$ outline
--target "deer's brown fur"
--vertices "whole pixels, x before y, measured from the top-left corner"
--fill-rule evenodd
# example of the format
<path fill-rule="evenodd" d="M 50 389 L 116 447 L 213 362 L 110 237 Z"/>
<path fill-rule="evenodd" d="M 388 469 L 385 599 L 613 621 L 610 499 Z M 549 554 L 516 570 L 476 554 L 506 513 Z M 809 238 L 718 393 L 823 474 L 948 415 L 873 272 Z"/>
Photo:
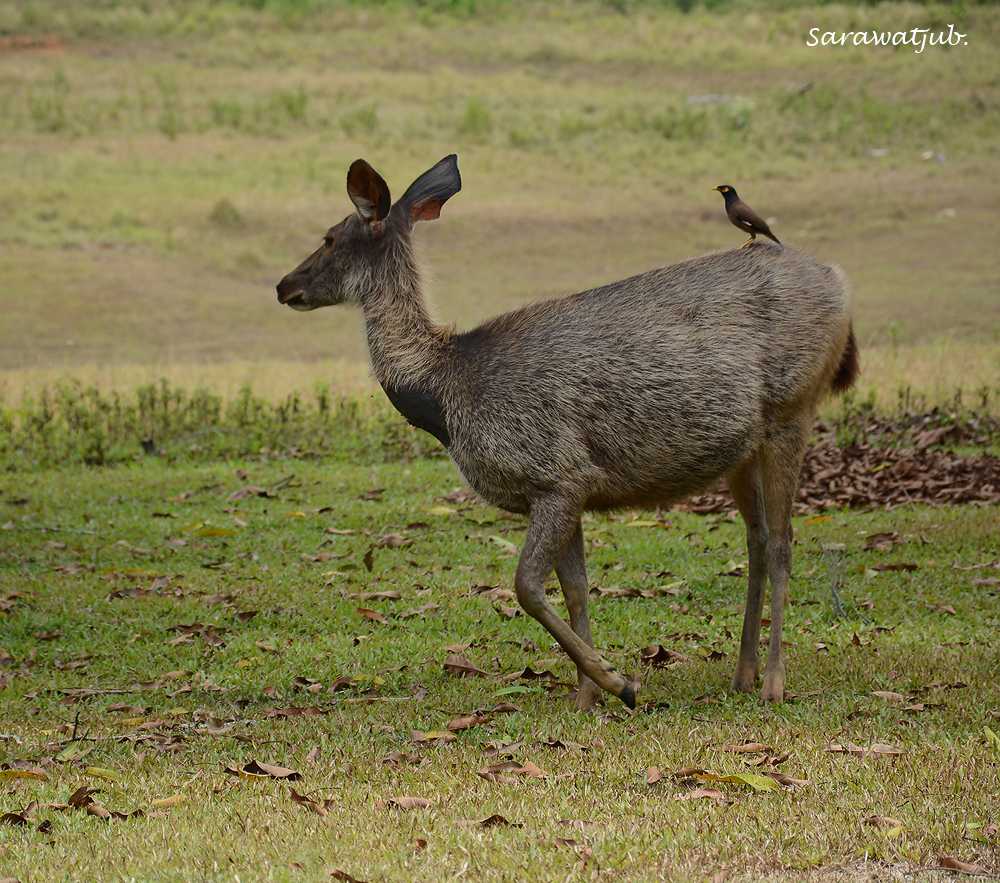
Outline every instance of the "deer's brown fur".
<path fill-rule="evenodd" d="M 470 485 L 491 504 L 530 516 L 515 578 L 518 601 L 549 631 L 577 664 L 580 680 L 578 705 L 589 707 L 599 686 L 633 705 L 635 688 L 593 649 L 586 609 L 587 589 L 580 515 L 584 510 L 667 505 L 726 477 L 747 526 L 749 561 L 748 596 L 735 687 L 746 691 L 754 687 L 765 575 L 772 585 L 770 646 L 763 687 L 764 699 L 781 700 L 784 680 L 781 629 L 790 565 L 790 515 L 806 441 L 819 399 L 854 382 L 858 367 L 847 286 L 841 272 L 793 250 L 764 244 L 700 257 L 564 298 L 538 303 L 498 317 L 461 334 L 433 323 L 425 308 L 410 237 L 414 220 L 433 218 L 460 187 L 456 159 L 450 156 L 419 178 L 386 215 L 389 188 L 362 160 L 352 166 L 348 190 L 359 211 L 331 230 L 325 245 L 279 283 L 279 300 L 301 310 L 350 301 L 363 308 L 373 372 L 403 416 L 440 438 Z M 563 587 L 571 623 L 563 622 L 546 599 L 542 584 L 554 568 Z"/>

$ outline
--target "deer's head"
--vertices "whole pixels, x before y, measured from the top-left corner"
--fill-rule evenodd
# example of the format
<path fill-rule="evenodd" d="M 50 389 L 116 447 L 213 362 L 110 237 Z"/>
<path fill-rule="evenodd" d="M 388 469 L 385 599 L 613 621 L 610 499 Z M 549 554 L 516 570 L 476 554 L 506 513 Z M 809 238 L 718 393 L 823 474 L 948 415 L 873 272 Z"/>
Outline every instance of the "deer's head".
<path fill-rule="evenodd" d="M 367 289 L 377 282 L 384 269 L 387 254 L 393 243 L 408 235 L 415 221 L 436 219 L 444 202 L 462 188 L 456 154 L 446 157 L 414 181 L 399 200 L 393 205 L 386 181 L 365 161 L 359 158 L 350 167 L 347 177 L 347 192 L 357 211 L 326 231 L 321 245 L 278 283 L 276 289 L 279 302 L 301 312 L 351 301 L 359 301 Z"/>

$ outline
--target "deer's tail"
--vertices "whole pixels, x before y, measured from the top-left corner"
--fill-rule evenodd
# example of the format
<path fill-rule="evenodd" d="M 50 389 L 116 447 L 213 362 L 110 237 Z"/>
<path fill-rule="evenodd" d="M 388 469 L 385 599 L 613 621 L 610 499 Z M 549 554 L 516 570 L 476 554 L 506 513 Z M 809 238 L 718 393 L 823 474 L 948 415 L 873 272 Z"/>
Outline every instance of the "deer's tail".
<path fill-rule="evenodd" d="M 860 371 L 859 353 L 852 325 L 851 323 L 847 340 L 841 355 L 840 362 L 832 380 L 832 389 L 834 393 L 843 393 L 855 384 Z"/>

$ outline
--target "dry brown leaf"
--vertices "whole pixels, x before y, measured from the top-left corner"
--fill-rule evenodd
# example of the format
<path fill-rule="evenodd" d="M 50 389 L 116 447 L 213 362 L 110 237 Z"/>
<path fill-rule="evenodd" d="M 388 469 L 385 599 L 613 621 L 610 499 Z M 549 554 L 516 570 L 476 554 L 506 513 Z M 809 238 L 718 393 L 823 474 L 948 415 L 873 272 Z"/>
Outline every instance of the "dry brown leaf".
<path fill-rule="evenodd" d="M 747 743 L 725 745 L 722 750 L 731 753 L 748 754 L 770 752 L 772 749 L 768 746 L 759 742 L 745 742 Z"/>
<path fill-rule="evenodd" d="M 872 695 L 885 701 L 891 704 L 898 704 L 903 702 L 905 698 L 902 694 L 891 691 L 872 691 Z"/>
<path fill-rule="evenodd" d="M 262 778 L 271 778 L 289 781 L 295 781 L 301 779 L 301 774 L 291 769 L 272 764 L 251 760 L 241 767 L 229 766 L 224 767 L 225 772 L 238 776 Z"/>
<path fill-rule="evenodd" d="M 522 823 L 511 822 L 505 817 L 499 814 L 494 814 L 476 823 L 478 826 L 484 828 L 497 827 L 501 826 L 518 828 L 523 827 Z"/>
<path fill-rule="evenodd" d="M 974 863 L 966 862 L 950 855 L 940 855 L 938 861 L 939 867 L 950 870 L 976 875 L 987 875 L 988 871 L 982 866 Z"/>
<path fill-rule="evenodd" d="M 641 660 L 644 664 L 656 667 L 666 667 L 683 662 L 688 661 L 689 657 L 682 653 L 664 648 L 661 644 L 646 646 L 641 653 Z"/>
<path fill-rule="evenodd" d="M 504 761 L 477 770 L 479 776 L 489 781 L 510 783 L 517 780 L 513 777 L 532 778 L 546 778 L 546 773 L 530 761 L 522 764 L 512 761 Z"/>
<path fill-rule="evenodd" d="M 512 681 L 521 680 L 555 680 L 555 676 L 550 670 L 537 671 L 527 665 L 523 670 L 504 676 L 504 680 Z"/>
<path fill-rule="evenodd" d="M 68 803 L 69 807 L 77 809 L 83 808 L 93 802 L 92 794 L 100 792 L 100 789 L 93 789 L 85 786 L 82 786 L 72 793 L 68 799 Z"/>
<path fill-rule="evenodd" d="M 788 790 L 794 790 L 795 788 L 802 787 L 809 784 L 808 779 L 802 779 L 794 778 L 778 771 L 769 770 L 764 772 L 764 775 L 768 776 L 776 781 Z"/>
<path fill-rule="evenodd" d="M 480 725 L 489 721 L 489 716 L 478 713 L 473 713 L 458 717 L 448 722 L 447 729 L 452 732 L 459 732 Z"/>
<path fill-rule="evenodd" d="M 660 782 L 663 778 L 662 771 L 657 767 L 648 767 L 646 774 L 646 781 L 647 785 L 652 785 Z"/>
<path fill-rule="evenodd" d="M 902 542 L 899 533 L 895 531 L 887 532 L 874 533 L 867 536 L 864 545 L 864 549 L 868 551 L 877 551 L 882 552 L 889 551 L 893 546 Z"/>
<path fill-rule="evenodd" d="M 329 872 L 329 876 L 343 883 L 365 883 L 367 882 L 353 876 L 339 868 L 336 868 Z"/>
<path fill-rule="evenodd" d="M 446 731 L 430 731 L 426 732 L 420 731 L 412 731 L 411 736 L 411 741 L 416 744 L 445 744 L 454 741 L 457 737 L 454 732 Z"/>
<path fill-rule="evenodd" d="M 360 607 L 357 608 L 357 612 L 363 619 L 382 624 L 388 623 L 388 618 L 383 614 L 378 611 L 368 608 Z"/>
<path fill-rule="evenodd" d="M 450 674 L 460 677 L 481 676 L 485 676 L 486 672 L 478 668 L 466 657 L 459 653 L 450 653 L 446 658 L 443 664 L 444 670 Z"/>
<path fill-rule="evenodd" d="M 289 795 L 293 802 L 308 809 L 321 817 L 325 817 L 328 813 L 330 807 L 334 805 L 334 800 L 330 798 L 319 800 L 314 799 L 299 793 L 292 788 L 289 788 Z"/>

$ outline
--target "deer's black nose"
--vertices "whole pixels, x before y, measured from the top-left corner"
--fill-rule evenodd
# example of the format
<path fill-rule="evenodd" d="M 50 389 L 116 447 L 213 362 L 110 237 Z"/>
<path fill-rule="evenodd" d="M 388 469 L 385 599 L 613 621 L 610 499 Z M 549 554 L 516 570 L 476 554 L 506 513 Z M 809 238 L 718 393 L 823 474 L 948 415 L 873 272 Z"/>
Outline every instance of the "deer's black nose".
<path fill-rule="evenodd" d="M 284 276 L 276 286 L 277 298 L 279 303 L 284 304 L 293 296 L 301 291 L 301 285 L 289 276 Z"/>

